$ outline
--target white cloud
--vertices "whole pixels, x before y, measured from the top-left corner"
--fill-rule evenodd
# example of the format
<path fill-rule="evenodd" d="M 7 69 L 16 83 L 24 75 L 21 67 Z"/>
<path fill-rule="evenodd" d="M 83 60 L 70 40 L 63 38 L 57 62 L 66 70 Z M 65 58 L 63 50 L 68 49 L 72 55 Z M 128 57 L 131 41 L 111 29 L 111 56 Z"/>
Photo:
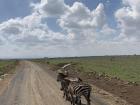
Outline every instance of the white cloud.
<path fill-rule="evenodd" d="M 98 28 L 102 28 L 102 27 L 105 23 L 105 17 L 104 8 L 103 4 L 99 4 L 95 10 L 91 11 L 83 4 L 79 2 L 75 2 L 72 6 L 73 7 L 70 7 L 68 12 L 66 14 L 62 15 L 60 19 L 58 21 L 61 27 L 65 29 L 69 29 L 69 28 L 74 30 L 76 29 L 77 31 L 77 29 Z"/>
<path fill-rule="evenodd" d="M 17 38 L 19 38 L 26 34 L 27 31 L 29 33 L 38 28 L 40 28 L 43 26 L 39 23 L 41 22 L 41 18 L 35 13 L 34 13 L 29 16 L 23 18 L 19 18 L 11 19 L 0 24 L 0 34 L 6 38 L 7 39 L 12 38 L 14 38 L 10 40 L 13 40 Z"/>
<path fill-rule="evenodd" d="M 73 43 L 80 46 L 83 46 L 83 44 L 92 46 L 93 44 L 96 40 L 98 33 L 99 32 L 100 32 L 107 23 L 106 22 L 106 18 L 104 10 L 104 5 L 101 3 L 98 5 L 96 9 L 91 11 L 90 9 L 83 4 L 79 2 L 75 2 L 69 9 L 69 11 L 61 16 L 58 20 L 59 25 L 60 25 L 63 30 L 67 31 L 68 35 L 72 38 Z"/>
<path fill-rule="evenodd" d="M 56 0 L 53 5 L 52 0 L 45 0 L 38 4 L 34 4 L 34 10 L 32 14 L 23 18 L 19 18 L 11 19 L 0 24 L 0 35 L 4 37 L 8 44 L 15 46 L 17 46 L 18 49 L 23 48 L 28 48 L 32 49 L 46 47 L 46 48 L 54 51 L 59 50 L 58 51 L 67 49 L 68 53 L 71 49 L 72 52 L 77 54 L 77 53 L 76 49 L 79 48 L 84 49 L 86 45 L 90 47 L 94 46 L 94 43 L 98 34 L 97 29 L 99 32 L 103 29 L 104 33 L 105 32 L 105 28 L 104 27 L 106 24 L 104 9 L 104 5 L 103 4 L 99 4 L 95 10 L 90 10 L 83 4 L 79 2 L 75 2 L 71 7 L 65 4 L 63 0 Z M 61 26 L 63 33 L 61 32 L 53 32 L 53 30 L 50 30 L 47 24 L 42 23 L 42 19 L 49 17 L 53 17 L 57 17 L 59 25 Z M 108 26 L 108 32 L 111 30 Z M 45 13 L 45 17 L 43 13 Z M 53 7 L 55 6 L 56 8 Z"/>
<path fill-rule="evenodd" d="M 44 16 L 51 17 L 59 16 L 65 13 L 68 9 L 68 4 L 67 6 L 64 2 L 64 0 L 41 0 L 41 3 L 35 4 L 30 5 L 33 6 L 34 10 L 39 12 L 40 14 Z"/>
<path fill-rule="evenodd" d="M 8 44 L 12 44 L 17 46 L 20 47 L 29 46 L 27 47 L 40 46 L 50 47 L 57 46 L 68 46 L 68 45 L 70 42 L 70 37 L 65 35 L 62 33 L 58 32 L 54 32 L 48 28 L 47 24 L 42 23 L 42 20 L 44 17 L 36 12 L 33 12 L 32 14 L 23 18 L 19 18 L 11 19 L 0 24 L 0 36 L 2 36 Z"/>
<path fill-rule="evenodd" d="M 3 42 L 0 38 L 0 45 L 4 44 L 3 43 Z"/>
<path fill-rule="evenodd" d="M 107 24 L 105 25 L 104 25 L 102 29 L 100 29 L 102 30 L 97 33 L 98 34 L 97 37 L 98 40 L 108 41 L 112 41 L 115 40 L 116 36 L 117 38 L 117 30 L 110 28 Z"/>
<path fill-rule="evenodd" d="M 124 40 L 128 40 L 133 41 L 131 40 L 135 41 L 139 41 L 140 39 L 140 29 L 139 31 L 140 27 L 140 8 L 139 3 L 140 5 L 140 0 L 123 0 L 124 6 L 118 10 L 116 11 L 115 15 L 119 23 L 119 27 L 121 31 L 120 37 L 121 39 L 124 38 Z"/>
<path fill-rule="evenodd" d="M 105 19 L 104 7 L 103 4 L 99 4 L 95 10 L 91 11 L 84 5 L 83 4 L 79 2 L 75 2 L 72 6 L 73 7 L 69 7 L 67 13 L 61 14 L 60 18 L 58 18 L 59 25 L 63 28 L 61 29 L 64 30 L 66 34 L 64 35 L 63 33 L 57 32 L 57 33 L 52 30 L 49 29 L 47 25 L 42 23 L 42 18 L 43 20 L 44 16 L 36 11 L 35 11 L 30 15 L 23 18 L 10 19 L 9 21 L 4 22 L 1 24 L 0 25 L 0 31 L 3 36 L 8 40 L 8 42 L 15 44 L 22 45 L 34 46 L 38 44 L 42 45 L 51 46 L 72 46 L 76 44 L 78 44 L 78 46 L 81 46 L 82 44 L 86 44 L 86 45 L 94 42 L 96 39 L 97 34 L 96 29 L 101 30 L 102 30 L 103 26 L 106 24 Z M 61 0 L 57 2 L 60 2 L 55 4 L 59 5 L 61 3 L 64 5 L 62 0 Z M 44 1 L 45 4 L 49 3 L 51 1 Z M 48 10 L 47 8 L 46 12 Z M 63 25 L 61 24 L 64 23 Z M 74 26 L 75 24 L 75 28 Z"/>

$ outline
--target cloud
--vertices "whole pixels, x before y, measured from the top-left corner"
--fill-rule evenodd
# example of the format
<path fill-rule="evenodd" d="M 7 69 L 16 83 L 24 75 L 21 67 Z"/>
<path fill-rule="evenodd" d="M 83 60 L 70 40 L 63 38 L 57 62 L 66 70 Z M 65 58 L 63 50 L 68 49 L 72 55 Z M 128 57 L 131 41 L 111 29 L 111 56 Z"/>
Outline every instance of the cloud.
<path fill-rule="evenodd" d="M 101 3 L 93 10 L 91 10 L 82 3 L 78 2 L 76 2 L 71 6 L 66 5 L 63 0 L 58 0 L 52 3 L 52 0 L 42 0 L 40 3 L 36 4 L 32 4 L 33 8 L 33 13 L 23 18 L 19 18 L 11 19 L 0 24 L 0 35 L 4 37 L 6 42 L 8 43 L 14 45 L 12 46 L 17 46 L 18 49 L 23 48 L 29 48 L 33 50 L 40 48 L 42 49 L 42 46 L 46 51 L 45 47 L 46 48 L 53 51 L 67 50 L 68 52 L 72 51 L 73 55 L 79 53 L 75 50 L 77 49 L 81 50 L 86 48 L 87 45 L 89 49 L 93 49 L 98 39 L 103 40 L 104 40 L 105 36 L 112 37 L 115 32 L 106 22 L 106 17 L 104 9 L 104 5 Z M 46 18 L 50 18 L 51 17 L 56 17 L 57 19 L 57 24 L 61 26 L 62 31 L 60 32 L 55 32 L 49 28 L 46 23 L 43 23 L 42 20 Z"/>
<path fill-rule="evenodd" d="M 3 34 L 4 33 L 11 34 L 19 34 L 20 32 L 19 28 L 18 28 L 15 26 L 8 26 L 10 27 L 6 27 L 2 29 Z"/>
<path fill-rule="evenodd" d="M 104 10 L 104 6 L 101 2 L 96 8 L 96 9 L 91 11 L 90 9 L 83 4 L 79 2 L 75 2 L 70 8 L 69 6 L 69 11 L 61 16 L 57 21 L 63 30 L 65 30 L 72 39 L 73 43 L 76 45 L 82 46 L 84 44 L 89 44 L 90 46 L 93 45 L 93 42 L 96 41 L 97 36 L 100 31 L 102 30 L 105 25 L 107 25 L 106 20 L 106 16 Z"/>
<path fill-rule="evenodd" d="M 140 27 L 140 6 L 139 8 L 140 1 L 138 0 L 123 0 L 123 4 L 124 6 L 116 11 L 115 16 L 118 22 L 118 25 L 121 31 L 120 36 L 119 36 L 121 39 L 133 41 L 140 41 L 140 29 L 139 31 Z"/>
<path fill-rule="evenodd" d="M 23 43 L 29 46 L 33 46 L 38 44 L 41 43 L 46 43 L 46 41 L 45 40 L 41 40 L 38 36 L 33 36 L 29 35 L 31 36 L 26 36 L 22 38 L 15 40 L 15 42 L 19 44 L 23 44 Z"/>
<path fill-rule="evenodd" d="M 35 11 L 37 11 L 44 16 L 49 17 L 54 17 L 59 16 L 65 13 L 68 9 L 68 4 L 67 6 L 64 2 L 64 0 L 41 0 L 41 3 L 35 4 L 30 5 L 33 7 Z"/>
<path fill-rule="evenodd" d="M 7 39 L 13 40 L 23 36 L 24 35 L 28 32 L 29 33 L 30 33 L 34 30 L 38 28 L 41 28 L 42 26 L 40 23 L 41 20 L 39 16 L 35 13 L 32 14 L 23 18 L 19 18 L 11 19 L 0 24 L 0 34 L 6 38 Z M 13 38 L 15 39 L 10 39 Z"/>
<path fill-rule="evenodd" d="M 110 28 L 107 24 L 105 25 L 104 25 L 102 29 L 100 29 L 102 30 L 97 33 L 97 39 L 99 40 L 108 41 L 106 42 L 110 41 L 114 41 L 117 36 L 117 30 L 116 30 L 112 28 Z"/>
<path fill-rule="evenodd" d="M 72 46 L 75 44 L 79 44 L 80 47 L 81 43 L 86 44 L 94 41 L 97 34 L 96 29 L 101 30 L 106 23 L 105 20 L 104 6 L 103 4 L 99 4 L 96 9 L 92 11 L 88 9 L 85 5 L 79 2 L 75 2 L 70 8 L 66 3 L 65 5 L 63 0 L 59 0 L 55 2 L 58 8 L 59 7 L 63 7 L 60 4 L 67 8 L 67 13 L 65 13 L 61 14 L 59 18 L 57 18 L 57 20 L 59 24 L 64 32 L 65 33 L 58 32 L 54 32 L 52 29 L 51 31 L 47 25 L 47 24 L 42 23 L 42 19 L 46 18 L 48 17 L 45 17 L 36 10 L 30 15 L 23 18 L 19 18 L 11 19 L 7 21 L 0 24 L 0 31 L 1 35 L 7 39 L 8 43 L 10 43 L 22 45 L 34 46 L 38 44 L 42 45 L 53 46 L 67 46 Z M 53 5 L 50 0 L 46 0 L 41 2 L 40 5 L 45 4 L 50 6 Z M 47 14 L 49 10 L 53 16 L 54 11 L 50 11 L 49 7 L 48 9 L 47 7 L 46 12 Z M 43 12 L 43 8 L 39 8 L 42 9 Z M 37 6 L 37 5 L 38 4 L 34 5 Z"/>
<path fill-rule="evenodd" d="M 105 19 L 104 6 L 103 4 L 99 4 L 95 10 L 91 11 L 83 4 L 79 2 L 75 2 L 72 6 L 73 7 L 70 7 L 68 12 L 66 14 L 62 15 L 60 19 L 58 21 L 61 27 L 63 28 L 70 29 L 68 28 L 73 29 L 80 29 L 95 28 L 102 28 L 102 27 L 105 23 Z"/>
<path fill-rule="evenodd" d="M 0 45 L 3 45 L 4 44 L 1 38 L 0 40 Z"/>
<path fill-rule="evenodd" d="M 52 46 L 61 45 L 65 45 L 70 42 L 68 41 L 69 37 L 67 37 L 62 33 L 58 32 L 54 32 L 48 28 L 47 24 L 42 23 L 42 19 L 45 17 L 43 17 L 35 11 L 30 15 L 23 18 L 19 18 L 11 19 L 0 24 L 0 36 L 2 36 L 5 40 L 7 43 L 19 46 L 26 46 L 31 47 L 40 45 L 41 46 Z"/>

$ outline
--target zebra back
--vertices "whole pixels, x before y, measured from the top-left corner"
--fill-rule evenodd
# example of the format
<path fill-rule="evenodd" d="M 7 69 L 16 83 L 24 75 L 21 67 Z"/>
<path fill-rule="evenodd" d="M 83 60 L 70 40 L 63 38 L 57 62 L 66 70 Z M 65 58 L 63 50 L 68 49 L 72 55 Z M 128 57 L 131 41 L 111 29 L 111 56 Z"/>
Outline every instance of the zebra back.
<path fill-rule="evenodd" d="M 68 91 L 70 94 L 72 101 L 70 102 L 75 103 L 81 103 L 81 96 L 84 96 L 87 101 L 87 105 L 90 105 L 90 97 L 91 89 L 92 89 L 90 85 L 88 84 L 86 84 L 82 82 L 71 82 L 68 87 Z"/>
<path fill-rule="evenodd" d="M 90 94 L 91 90 L 91 86 L 88 84 L 80 82 L 82 83 L 80 83 L 74 82 L 70 84 L 72 89 L 73 89 L 73 93 L 78 96 L 83 96 L 81 95 L 85 96 L 88 96 Z"/>

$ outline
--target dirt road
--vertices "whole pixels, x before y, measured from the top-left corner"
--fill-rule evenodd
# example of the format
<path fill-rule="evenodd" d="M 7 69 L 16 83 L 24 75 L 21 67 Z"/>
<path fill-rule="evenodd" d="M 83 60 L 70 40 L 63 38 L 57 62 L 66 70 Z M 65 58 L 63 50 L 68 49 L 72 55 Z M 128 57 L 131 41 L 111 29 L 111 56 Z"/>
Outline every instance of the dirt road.
<path fill-rule="evenodd" d="M 4 92 L 0 97 L 0 105 L 70 105 L 70 103 L 66 101 L 62 98 L 62 93 L 59 89 L 59 83 L 56 82 L 55 78 L 50 75 L 36 64 L 28 61 L 22 61 L 21 65 L 20 65 L 19 69 L 15 75 L 13 79 L 8 86 Z M 100 98 L 94 97 L 92 95 L 92 104 L 90 105 L 107 105 L 99 99 Z"/>

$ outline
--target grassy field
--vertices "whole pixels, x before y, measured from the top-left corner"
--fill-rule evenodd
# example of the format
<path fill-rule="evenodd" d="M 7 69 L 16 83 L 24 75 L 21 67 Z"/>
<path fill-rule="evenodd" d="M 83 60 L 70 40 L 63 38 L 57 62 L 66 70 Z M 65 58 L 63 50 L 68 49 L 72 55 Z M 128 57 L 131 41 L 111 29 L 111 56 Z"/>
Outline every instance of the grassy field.
<path fill-rule="evenodd" d="M 140 56 L 109 56 L 105 56 L 103 57 L 94 57 L 72 58 L 58 58 L 48 59 L 45 61 L 51 63 L 49 64 L 57 65 L 63 63 L 71 63 L 76 64 L 76 69 L 80 71 L 81 72 L 91 72 L 96 71 L 96 72 L 101 74 L 104 73 L 109 76 L 114 77 L 118 77 L 123 80 L 129 81 L 136 82 L 140 83 Z M 44 60 L 41 61 L 44 62 Z"/>
<path fill-rule="evenodd" d="M 0 60 L 0 75 L 2 75 L 6 73 L 11 73 L 15 70 L 13 70 L 15 66 L 17 63 L 17 61 L 15 60 Z"/>

